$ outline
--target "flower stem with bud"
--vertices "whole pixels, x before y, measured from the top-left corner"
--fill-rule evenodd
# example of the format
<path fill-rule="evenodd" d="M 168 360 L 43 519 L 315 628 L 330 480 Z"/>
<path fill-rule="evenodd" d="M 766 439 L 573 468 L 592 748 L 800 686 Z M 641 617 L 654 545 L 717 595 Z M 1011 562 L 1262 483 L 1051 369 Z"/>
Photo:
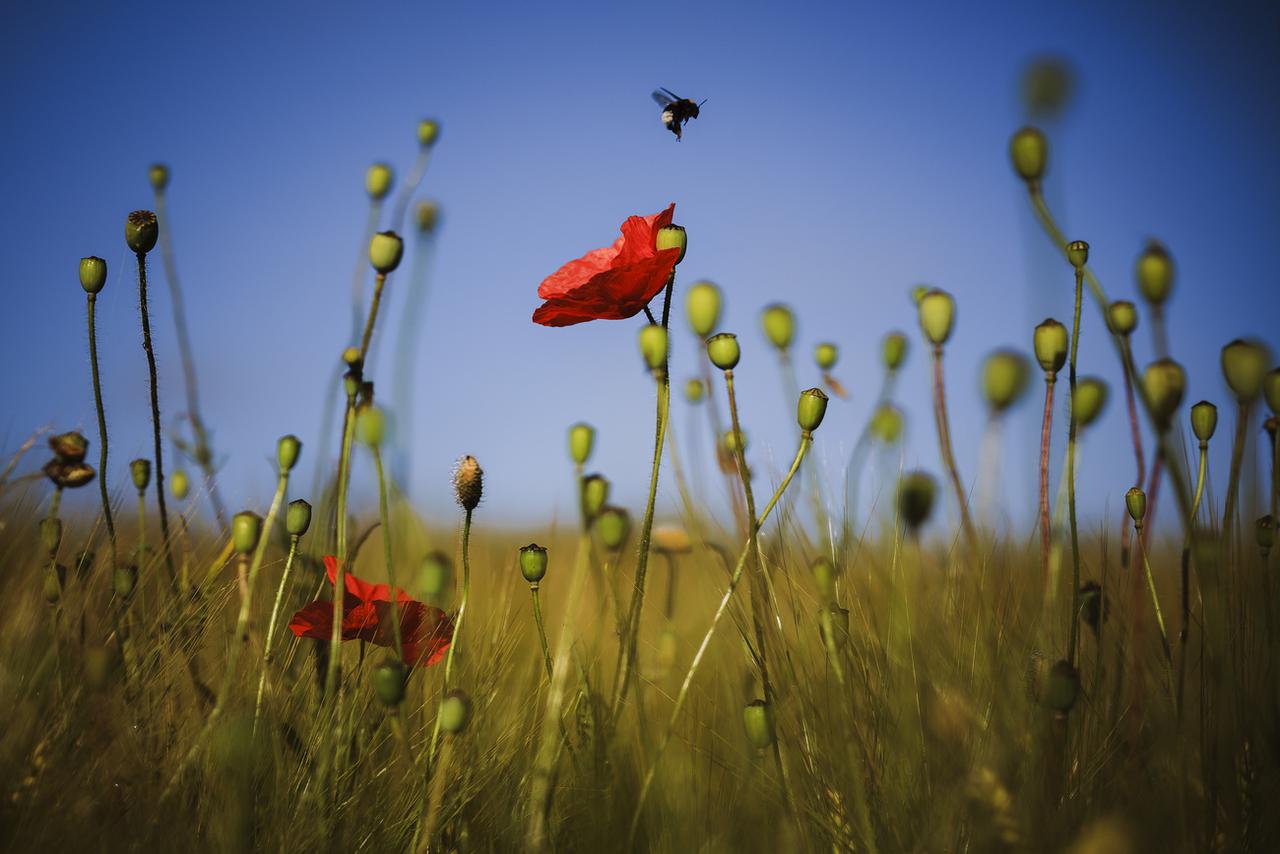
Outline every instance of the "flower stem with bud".
<path fill-rule="evenodd" d="M 107 485 L 108 435 L 103 400 L 97 351 L 95 310 L 96 302 L 96 293 L 90 292 L 87 296 L 87 320 L 92 382 L 99 433 L 100 447 L 98 477 L 99 489 L 111 552 L 111 563 L 113 574 L 118 565 L 118 549 L 116 532 Z"/>

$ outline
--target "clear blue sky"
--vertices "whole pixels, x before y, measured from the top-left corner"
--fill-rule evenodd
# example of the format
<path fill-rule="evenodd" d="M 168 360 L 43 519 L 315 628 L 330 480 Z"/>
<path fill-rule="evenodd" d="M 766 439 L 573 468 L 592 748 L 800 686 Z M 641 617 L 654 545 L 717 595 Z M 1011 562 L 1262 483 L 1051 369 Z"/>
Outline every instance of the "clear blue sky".
<path fill-rule="evenodd" d="M 99 306 L 115 485 L 131 456 L 150 455 L 145 364 L 137 332 L 136 289 L 121 236 L 125 213 L 152 205 L 145 170 L 156 159 L 171 164 L 170 208 L 209 420 L 232 504 L 262 507 L 269 496 L 274 439 L 294 431 L 306 444 L 298 493 L 308 493 L 325 385 L 348 334 L 350 277 L 365 216 L 364 169 L 377 158 L 408 171 L 419 117 L 438 116 L 444 129 L 423 188 L 446 212 L 421 337 L 412 495 L 425 513 L 450 513 L 448 473 L 457 455 L 474 453 L 488 472 L 486 518 L 544 520 L 570 509 L 564 428 L 582 418 L 600 427 L 596 467 L 613 477 L 618 498 L 636 509 L 643 500 L 651 444 L 652 390 L 635 349 L 636 320 L 548 330 L 530 323 L 537 283 L 564 261 L 612 240 L 623 217 L 675 203 L 691 242 L 679 279 L 712 278 L 727 291 L 726 329 L 740 332 L 746 351 L 738 377 L 756 465 L 790 456 L 793 412 L 758 328 L 759 308 L 783 299 L 799 313 L 801 384 L 813 385 L 812 344 L 830 338 L 844 348 L 837 374 L 854 398 L 833 404 L 818 452 L 838 471 L 878 386 L 877 343 L 885 329 L 903 327 L 917 344 L 900 388 L 912 420 L 906 462 L 940 472 L 909 286 L 925 281 L 956 293 L 960 319 L 948 354 L 957 451 L 965 479 L 974 480 L 983 414 L 975 396 L 979 358 L 997 344 L 1029 349 L 1031 326 L 1047 313 L 1069 319 L 1072 280 L 1036 232 L 1006 158 L 1007 137 L 1025 119 L 1016 86 L 1028 58 L 1047 52 L 1069 56 L 1080 78 L 1076 101 L 1055 132 L 1050 193 L 1072 235 L 1092 242 L 1094 265 L 1113 297 L 1132 296 L 1132 263 L 1147 235 L 1171 247 L 1180 271 L 1170 336 L 1192 379 L 1188 399 L 1225 400 L 1217 349 L 1236 335 L 1258 335 L 1280 351 L 1280 165 L 1280 14 L 1274 6 L 1155 4 L 625 4 L 381 4 L 359 9 L 313 4 L 132 4 L 111 7 L 56 3 L 8 7 L 0 56 L 0 181 L 1 350 L 7 384 L 0 429 L 7 450 L 38 423 L 82 428 L 95 439 L 77 258 L 97 253 L 113 267 Z M 1133 474 L 1119 388 L 1085 452 L 1080 491 L 1086 501 L 1116 503 Z M 182 410 L 181 376 L 167 296 L 157 262 L 152 298 L 166 423 Z M 662 129 L 648 92 L 659 85 L 709 101 L 680 144 Z M 1029 502 L 1035 438 L 1004 443 L 1010 501 Z M 1083 371 L 1120 379 L 1092 306 L 1085 313 Z M 673 372 L 679 382 L 692 372 L 693 345 L 679 312 Z M 1009 426 L 1030 437 L 1039 422 L 1034 402 Z M 673 421 L 687 450 L 689 424 L 682 401 Z M 1140 361 L 1150 356 L 1149 327 L 1138 332 Z M 407 278 L 391 279 L 393 315 Z"/>

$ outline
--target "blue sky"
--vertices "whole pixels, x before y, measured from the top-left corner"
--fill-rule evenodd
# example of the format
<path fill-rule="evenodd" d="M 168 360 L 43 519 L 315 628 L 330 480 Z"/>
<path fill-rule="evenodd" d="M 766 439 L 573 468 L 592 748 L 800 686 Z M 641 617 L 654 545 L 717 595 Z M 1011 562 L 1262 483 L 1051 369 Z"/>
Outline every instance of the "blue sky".
<path fill-rule="evenodd" d="M 77 259 L 97 253 L 112 266 L 100 304 L 100 335 L 116 485 L 131 457 L 150 454 L 145 363 L 137 329 L 136 290 L 120 231 L 127 211 L 151 206 L 148 164 L 170 163 L 173 232 L 201 371 L 202 397 L 233 505 L 263 506 L 269 497 L 274 439 L 293 431 L 306 443 L 297 494 L 309 493 L 325 386 L 348 334 L 350 277 L 365 216 L 364 169 L 376 159 L 409 171 L 419 117 L 438 116 L 444 129 L 421 192 L 445 210 L 418 350 L 411 495 L 425 514 L 448 519 L 450 466 L 463 453 L 475 454 L 487 470 L 486 516 L 541 521 L 570 511 L 564 428 L 583 419 L 600 428 L 596 466 L 614 479 L 617 498 L 635 508 L 643 501 L 651 444 L 652 388 L 635 349 L 636 320 L 548 330 L 530 323 L 537 283 L 564 261 L 612 240 L 627 214 L 655 212 L 673 200 L 691 243 L 679 280 L 714 279 L 727 293 L 725 326 L 745 342 L 738 383 L 756 466 L 781 465 L 792 451 L 792 409 L 758 327 L 759 308 L 778 299 L 793 305 L 801 322 L 796 357 L 803 386 L 818 381 L 809 354 L 820 339 L 842 345 L 838 375 L 854 399 L 833 404 L 817 453 L 837 473 L 876 393 L 878 338 L 890 327 L 908 330 L 916 346 L 899 388 L 911 424 L 905 464 L 941 472 L 928 404 L 927 368 L 907 290 L 921 281 L 951 290 L 959 300 L 959 323 L 947 356 L 960 471 L 973 482 L 984 415 L 975 393 L 981 355 L 1001 344 L 1029 350 L 1031 327 L 1046 314 L 1069 319 L 1072 279 L 1036 230 L 1006 157 L 1007 138 L 1025 119 L 1017 84 L 1028 59 L 1048 52 L 1070 58 L 1080 85 L 1068 115 L 1055 125 L 1049 195 L 1071 235 L 1090 241 L 1094 266 L 1113 297 L 1133 297 L 1132 262 L 1148 235 L 1170 246 L 1181 274 L 1169 321 L 1174 350 L 1190 372 L 1188 399 L 1226 400 L 1216 353 L 1233 336 L 1258 335 L 1280 352 L 1280 241 L 1278 11 L 1260 5 L 1078 4 L 656 4 L 381 4 L 359 9 L 300 4 L 129 4 L 128 11 L 54 3 L 8 9 L 0 65 L 2 227 L 0 341 L 9 392 L 0 427 L 6 450 L 38 424 L 94 428 Z M 1093 509 L 1117 504 L 1133 472 L 1119 387 L 1084 451 L 1080 493 Z M 1010 424 L 1004 450 L 1005 501 L 1016 510 L 1030 501 L 1039 407 L 1029 401 Z M 157 263 L 152 292 L 165 421 L 172 424 L 184 399 L 168 296 Z M 658 85 L 709 101 L 680 144 L 662 129 L 648 93 Z M 1086 308 L 1081 371 L 1120 380 L 1095 310 Z M 694 344 L 677 312 L 673 373 L 678 382 L 693 373 Z M 394 331 L 407 274 L 392 277 L 386 336 Z M 684 403 L 674 408 L 678 442 L 689 445 Z M 1138 330 L 1139 361 L 1150 357 L 1149 327 Z M 1215 470 L 1225 472 L 1226 439 L 1216 442 Z"/>

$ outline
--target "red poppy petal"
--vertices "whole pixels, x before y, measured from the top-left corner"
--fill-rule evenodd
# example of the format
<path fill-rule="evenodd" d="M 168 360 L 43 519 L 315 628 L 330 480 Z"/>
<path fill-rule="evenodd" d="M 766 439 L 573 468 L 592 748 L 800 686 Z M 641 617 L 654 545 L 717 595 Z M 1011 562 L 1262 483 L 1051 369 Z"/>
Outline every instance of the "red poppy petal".
<path fill-rule="evenodd" d="M 623 245 L 612 265 L 615 268 L 622 265 L 628 265 L 653 256 L 656 251 L 656 235 L 657 231 L 671 224 L 673 220 L 675 203 L 671 203 L 667 208 L 660 212 L 646 217 L 634 216 L 628 218 L 620 228 L 623 235 Z"/>
<path fill-rule="evenodd" d="M 547 299 L 564 294 L 581 285 L 595 275 L 608 269 L 621 249 L 624 239 L 620 237 L 609 247 L 593 250 L 580 258 L 566 263 L 555 272 L 543 280 L 538 289 L 539 298 Z"/>
<path fill-rule="evenodd" d="M 289 625 L 290 630 L 297 636 L 324 639 L 330 638 L 332 633 L 333 615 L 333 606 L 330 602 L 316 601 L 308 604 L 294 614 L 291 619 Z"/>
<path fill-rule="evenodd" d="M 451 642 L 453 633 L 453 623 L 444 611 L 415 601 L 406 609 L 402 619 L 401 627 L 405 662 L 411 665 L 422 664 L 427 667 L 442 660 Z"/>

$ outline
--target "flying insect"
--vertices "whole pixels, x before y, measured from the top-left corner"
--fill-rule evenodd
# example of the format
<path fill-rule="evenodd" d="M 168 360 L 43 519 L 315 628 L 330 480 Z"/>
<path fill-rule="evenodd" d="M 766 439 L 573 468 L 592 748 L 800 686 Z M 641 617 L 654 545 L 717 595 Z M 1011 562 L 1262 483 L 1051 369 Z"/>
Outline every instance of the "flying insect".
<path fill-rule="evenodd" d="M 706 103 L 705 99 L 699 103 L 687 98 L 682 98 L 665 88 L 660 88 L 652 93 L 653 99 L 662 107 L 661 120 L 665 127 L 675 135 L 679 142 L 682 138 L 682 132 L 683 126 L 687 121 L 698 117 L 701 105 Z"/>

